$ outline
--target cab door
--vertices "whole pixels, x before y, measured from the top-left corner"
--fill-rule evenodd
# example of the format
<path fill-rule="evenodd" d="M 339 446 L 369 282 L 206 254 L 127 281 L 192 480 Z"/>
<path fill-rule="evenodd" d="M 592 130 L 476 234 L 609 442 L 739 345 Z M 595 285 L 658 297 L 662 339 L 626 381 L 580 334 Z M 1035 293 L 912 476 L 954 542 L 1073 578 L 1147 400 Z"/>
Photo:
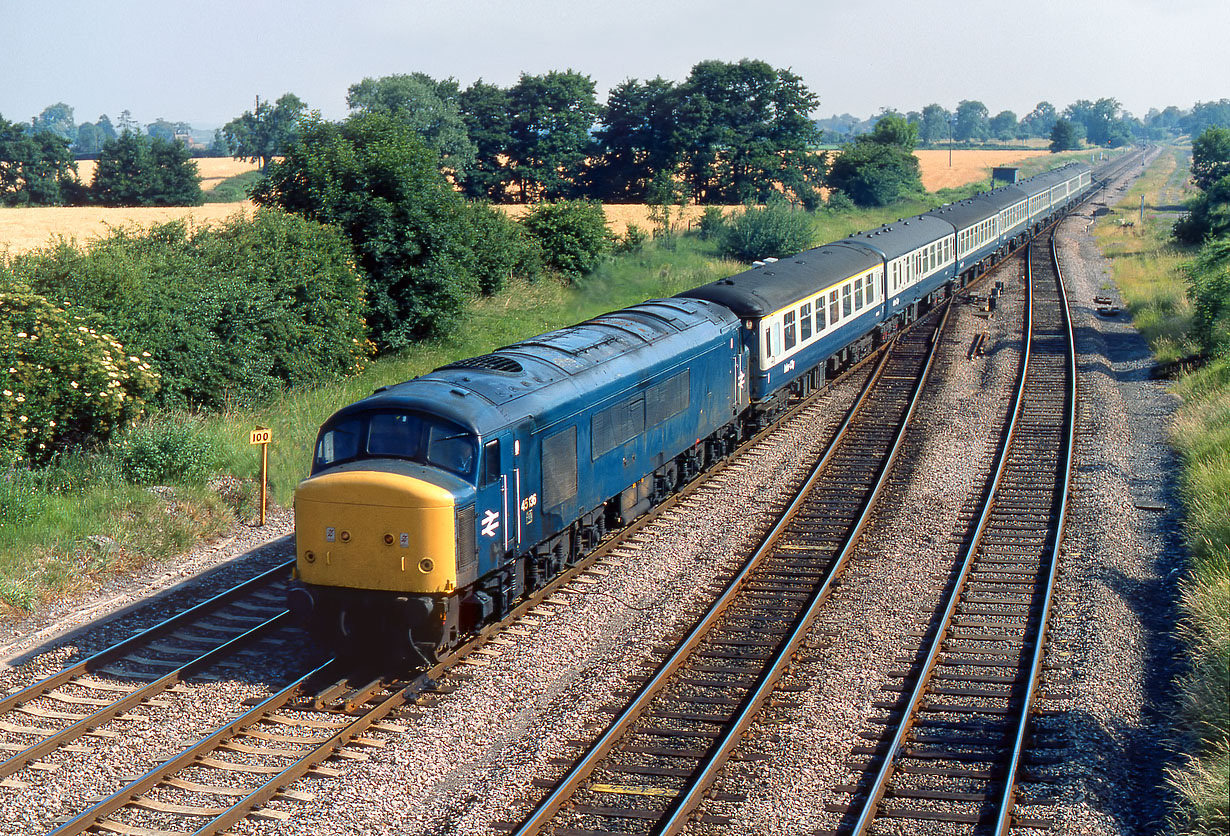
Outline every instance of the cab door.
<path fill-rule="evenodd" d="M 514 443 L 511 433 L 502 433 L 492 438 L 488 438 L 483 444 L 481 473 L 476 512 L 481 575 L 502 564 L 504 555 L 516 547 L 516 470 L 514 462 Z"/>

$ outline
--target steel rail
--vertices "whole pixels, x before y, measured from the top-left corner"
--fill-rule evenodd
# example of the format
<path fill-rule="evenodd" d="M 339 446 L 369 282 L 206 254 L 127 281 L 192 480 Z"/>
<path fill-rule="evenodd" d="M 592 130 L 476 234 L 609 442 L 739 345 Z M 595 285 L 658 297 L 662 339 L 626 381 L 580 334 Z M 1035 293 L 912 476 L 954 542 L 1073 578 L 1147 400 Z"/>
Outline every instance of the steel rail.
<path fill-rule="evenodd" d="M 902 709 L 902 719 L 887 749 L 882 763 L 871 783 L 860 814 L 851 831 L 856 836 L 868 833 L 896 767 L 897 755 L 911 729 L 937 663 L 943 650 L 943 643 L 959 605 L 965 583 L 972 570 L 981 539 L 990 522 L 999 486 L 1008 465 L 1008 454 L 1019 423 L 1030 365 L 1033 329 L 1032 285 L 1029 277 L 1027 244 L 1026 257 L 1027 270 L 1024 339 L 1024 349 L 1005 434 L 997 453 L 997 459 L 990 488 L 986 495 L 978 521 L 966 551 L 956 580 L 952 585 L 941 617 L 919 675 L 911 692 Z"/>
<path fill-rule="evenodd" d="M 1069 350 L 1067 368 L 1069 381 L 1066 395 L 1068 407 L 1065 417 L 1068 428 L 1064 454 L 1065 461 L 1056 535 L 1052 544 L 1042 610 L 1039 616 L 1039 626 L 1027 680 L 1028 684 L 1014 737 L 1012 752 L 1004 782 L 995 829 L 996 836 L 1006 836 L 1011 825 L 1014 812 L 1016 779 L 1024 752 L 1029 722 L 1037 696 L 1037 688 L 1041 675 L 1050 615 L 1058 573 L 1058 564 L 1065 531 L 1067 510 L 1072 478 L 1079 391 L 1075 356 L 1076 350 L 1070 312 L 1053 235 L 1050 250 Z"/>
<path fill-rule="evenodd" d="M 301 677 L 238 717 L 225 723 L 189 749 L 153 768 L 80 814 L 51 831 L 47 836 L 75 836 L 103 823 L 103 819 L 141 796 L 172 775 L 193 764 L 202 752 L 211 751 L 220 743 L 227 740 L 259 722 L 303 693 L 309 680 L 320 676 L 336 665 L 336 660 L 329 660 Z"/>
<path fill-rule="evenodd" d="M 744 735 L 806 637 L 860 540 L 895 463 L 933 367 L 936 354 L 935 348 L 944 331 L 951 308 L 950 303 L 945 309 L 941 322 L 932 336 L 928 358 L 916 384 L 910 403 L 895 434 L 891 447 L 881 466 L 878 478 L 853 529 L 822 583 L 813 593 L 805 611 L 769 670 L 763 676 L 730 727 L 715 745 L 711 755 L 694 777 L 689 788 L 679 799 L 660 827 L 660 836 L 674 836 L 684 830 L 692 814 Z M 810 490 L 810 482 L 799 495 L 804 497 Z M 767 551 L 772 544 L 767 542 L 761 551 Z"/>
<path fill-rule="evenodd" d="M 121 657 L 130 650 L 217 609 L 260 586 L 269 584 L 280 574 L 287 574 L 294 561 L 290 559 L 254 577 L 111 646 L 18 691 L 0 700 L 0 715 L 39 697 L 85 673 L 90 672 Z"/>
<path fill-rule="evenodd" d="M 0 780 L 19 771 L 30 763 L 83 736 L 128 710 L 165 691 L 197 671 L 205 668 L 250 643 L 284 626 L 289 618 L 289 611 L 284 610 L 267 621 L 222 644 L 108 705 L 33 744 L 0 762 Z"/>
<path fill-rule="evenodd" d="M 688 636 L 641 687 L 624 710 L 593 743 L 564 779 L 542 801 L 510 836 L 528 836 L 538 832 L 562 807 L 614 746 L 618 739 L 643 712 L 651 698 L 682 665 L 687 656 L 700 642 L 705 632 L 727 608 L 757 564 L 768 543 L 775 541 L 791 516 L 797 512 L 807 491 L 833 456 L 842 437 L 858 409 L 865 401 L 887 363 L 888 352 L 884 352 L 857 399 L 848 411 L 829 446 L 812 469 L 792 502 L 766 535 L 760 548 L 736 573 L 690 631 Z"/>
<path fill-rule="evenodd" d="M 841 449 L 841 442 L 887 367 L 889 355 L 886 351 L 856 401 L 849 409 L 830 444 L 803 481 L 791 502 L 763 537 L 760 545 L 731 579 L 717 598 L 689 631 L 688 635 L 640 688 L 623 710 L 558 783 L 513 832 L 511 836 L 529 836 L 540 831 L 565 805 L 649 706 L 721 617 L 728 611 L 747 580 L 764 560 L 804 503 L 830 461 Z M 783 659 L 788 660 L 798 642 L 790 641 L 791 650 L 781 653 L 762 675 L 756 693 L 760 695 L 768 692 L 779 677 Z M 721 740 L 721 750 L 709 762 L 709 767 L 696 776 L 711 780 L 740 737 L 728 735 Z M 704 790 L 694 785 L 672 805 L 682 824 Z M 740 718 L 740 732 L 754 715 L 760 696 L 744 703 Z M 849 536 L 855 538 L 865 522 L 865 510 Z M 885 460 L 877 486 L 881 483 L 890 463 Z M 792 636 L 801 637 L 806 632 L 795 630 Z M 679 806 L 686 796 L 688 807 Z M 831 588 L 831 574 L 825 591 Z M 933 336 L 931 357 L 935 341 Z"/>

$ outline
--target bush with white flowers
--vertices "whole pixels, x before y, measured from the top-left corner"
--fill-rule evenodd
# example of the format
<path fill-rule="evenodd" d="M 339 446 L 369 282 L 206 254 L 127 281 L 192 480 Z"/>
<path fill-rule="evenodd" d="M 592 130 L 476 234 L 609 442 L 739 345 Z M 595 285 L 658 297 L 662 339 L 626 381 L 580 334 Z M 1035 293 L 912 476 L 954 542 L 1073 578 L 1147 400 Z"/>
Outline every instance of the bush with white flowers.
<path fill-rule="evenodd" d="M 121 343 L 95 327 L 93 322 L 19 285 L 0 288 L 0 423 L 0 464 L 39 464 L 66 446 L 106 440 L 117 430 L 133 423 L 144 414 L 146 401 L 159 389 L 159 375 L 151 366 L 150 357 L 127 353 Z"/>

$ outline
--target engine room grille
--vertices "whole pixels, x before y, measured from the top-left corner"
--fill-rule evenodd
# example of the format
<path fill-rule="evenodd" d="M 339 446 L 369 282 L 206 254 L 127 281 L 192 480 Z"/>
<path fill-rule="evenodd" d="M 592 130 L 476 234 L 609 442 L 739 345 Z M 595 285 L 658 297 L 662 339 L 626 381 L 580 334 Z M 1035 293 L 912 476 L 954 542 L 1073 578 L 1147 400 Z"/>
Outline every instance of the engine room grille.
<path fill-rule="evenodd" d="M 490 354 L 461 360 L 446 365 L 440 368 L 472 368 L 483 369 L 512 374 L 522 372 L 523 368 L 516 360 L 502 355 L 494 354 Z"/>
<path fill-rule="evenodd" d="M 457 514 L 457 530 L 458 562 L 457 567 L 459 572 L 473 567 L 477 560 L 475 524 L 475 509 L 473 504 L 462 507 Z"/>

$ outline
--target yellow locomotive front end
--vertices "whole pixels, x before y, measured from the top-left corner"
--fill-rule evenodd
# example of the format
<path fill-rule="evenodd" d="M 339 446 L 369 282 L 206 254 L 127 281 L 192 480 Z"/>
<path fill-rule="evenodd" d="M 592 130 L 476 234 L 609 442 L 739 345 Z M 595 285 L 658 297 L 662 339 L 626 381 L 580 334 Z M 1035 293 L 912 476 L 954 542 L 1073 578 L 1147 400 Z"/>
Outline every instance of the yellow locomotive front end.
<path fill-rule="evenodd" d="M 295 500 L 297 550 L 296 577 L 305 584 L 428 595 L 448 594 L 456 589 L 456 520 L 454 496 L 447 489 L 406 475 L 372 470 L 330 472 L 308 479 L 299 486 Z"/>
<path fill-rule="evenodd" d="M 287 603 L 320 646 L 347 656 L 367 654 L 413 662 L 430 661 L 458 635 L 458 549 L 472 550 L 473 505 L 476 440 L 473 434 L 455 425 L 414 412 L 385 410 L 337 415 L 321 430 L 311 476 L 298 486 L 295 496 L 296 567 Z M 472 575 L 472 559 L 465 564 Z"/>

